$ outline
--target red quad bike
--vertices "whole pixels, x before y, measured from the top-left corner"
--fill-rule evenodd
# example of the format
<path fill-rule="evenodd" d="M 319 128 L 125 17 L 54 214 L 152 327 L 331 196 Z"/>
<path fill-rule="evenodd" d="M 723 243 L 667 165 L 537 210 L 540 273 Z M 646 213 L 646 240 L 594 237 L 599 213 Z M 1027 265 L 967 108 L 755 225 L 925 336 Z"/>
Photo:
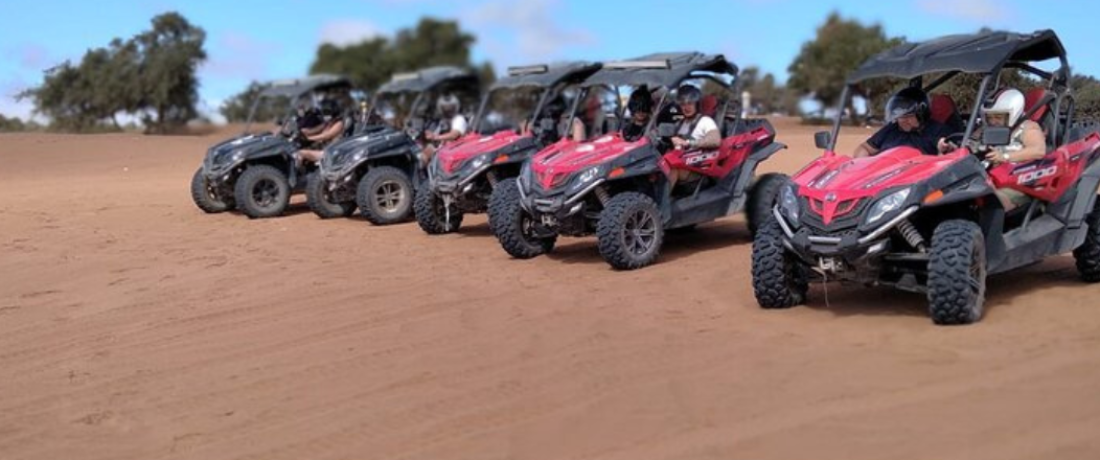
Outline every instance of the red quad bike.
<path fill-rule="evenodd" d="M 415 196 L 415 214 L 420 227 L 428 234 L 452 233 L 460 227 L 464 214 L 485 212 L 491 196 L 501 183 L 515 188 L 514 179 L 519 173 L 521 164 L 538 150 L 561 138 L 557 121 L 565 110 L 563 90 L 582 81 L 601 67 L 598 63 L 572 62 L 563 64 L 514 67 L 509 69 L 509 76 L 494 83 L 484 98 L 470 133 L 442 147 L 433 157 L 427 169 L 428 178 Z"/>
<path fill-rule="evenodd" d="M 525 164 L 515 187 L 502 187 L 490 205 L 490 226 L 507 253 L 523 260 L 551 251 L 558 235 L 580 236 L 596 233 L 600 255 L 615 269 L 638 269 L 656 261 L 667 230 L 689 227 L 747 209 L 750 229 L 754 229 L 760 216 L 768 216 L 777 192 L 787 177 L 773 173 L 752 181 L 757 165 L 785 146 L 774 141 L 775 131 L 767 120 L 744 120 L 731 100 L 738 92 L 729 82 L 735 80 L 738 68 L 720 55 L 693 53 L 652 54 L 635 60 L 607 64 L 581 84 L 587 95 L 576 100 L 575 107 L 601 92 L 607 96 L 596 109 L 613 108 L 613 113 L 604 115 L 607 120 L 592 127 L 606 132 L 581 143 L 564 140 L 545 148 Z M 717 89 L 721 96 L 708 95 L 700 102 L 700 112 L 715 118 L 724 137 L 719 149 L 708 151 L 682 151 L 673 149 L 668 141 L 677 131 L 667 109 L 673 108 L 671 93 L 682 83 L 689 81 Z M 642 86 L 652 91 L 664 90 L 640 138 L 627 140 L 618 129 L 616 121 L 623 118 L 622 98 Z M 701 177 L 689 187 L 670 188 L 669 176 L 675 169 L 688 169 Z"/>
<path fill-rule="evenodd" d="M 921 86 L 924 74 L 940 75 L 922 88 L 929 92 L 959 74 L 976 74 L 983 77 L 963 134 L 954 138 L 966 147 L 939 156 L 925 155 L 911 147 L 897 147 L 867 158 L 853 159 L 833 153 L 840 124 L 839 114 L 832 131 L 817 133 L 815 143 L 826 152 L 794 176 L 791 184 L 782 189 L 771 220 L 756 234 L 753 249 L 753 283 L 756 299 L 763 308 L 784 308 L 805 302 L 809 277 L 887 286 L 927 295 L 929 314 L 935 324 L 969 324 L 982 318 L 987 276 L 1012 270 L 1057 254 L 1073 252 L 1080 275 L 1087 282 L 1100 281 L 1100 213 L 1095 204 L 1100 179 L 1100 137 L 1095 126 L 1073 121 L 1074 100 L 1064 48 L 1052 30 L 1027 34 L 999 32 L 949 36 L 923 43 L 902 45 L 869 59 L 850 77 L 841 102 L 843 106 L 852 86 L 876 77 L 910 78 L 910 85 Z M 984 126 L 981 142 L 972 141 L 983 101 L 996 89 L 1002 71 L 1027 73 L 1038 77 L 1043 86 L 1028 92 L 1024 117 L 1039 122 L 1048 135 L 1048 155 L 1035 161 L 989 167 L 983 160 L 990 147 L 1008 145 L 1013 127 Z M 994 191 L 999 188 L 1015 190 L 1031 198 L 1030 203 L 1006 212 Z M 950 114 L 951 100 L 934 95 L 932 114 Z M 1030 63 L 1056 58 L 1060 67 L 1052 72 L 1041 71 Z"/>

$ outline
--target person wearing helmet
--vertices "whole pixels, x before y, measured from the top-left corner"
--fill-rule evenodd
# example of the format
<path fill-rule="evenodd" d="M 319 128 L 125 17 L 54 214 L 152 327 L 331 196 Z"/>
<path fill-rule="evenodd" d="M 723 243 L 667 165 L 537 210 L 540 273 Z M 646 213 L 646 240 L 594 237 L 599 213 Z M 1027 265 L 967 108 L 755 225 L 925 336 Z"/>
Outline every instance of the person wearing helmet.
<path fill-rule="evenodd" d="M 907 87 L 894 94 L 888 101 L 886 105 L 887 124 L 855 149 L 853 156 L 857 158 L 875 155 L 883 151 L 902 146 L 913 147 L 928 155 L 935 155 L 938 151 L 938 140 L 952 134 L 948 127 L 931 119 L 929 98 L 925 92 L 917 87 Z"/>
<path fill-rule="evenodd" d="M 981 146 L 980 150 L 987 151 L 985 159 L 991 167 L 1006 163 L 1016 163 L 1027 162 L 1043 158 L 1046 154 L 1046 143 L 1045 136 L 1040 125 L 1029 119 L 1023 119 L 1025 108 L 1025 97 L 1020 91 L 1012 88 L 1006 88 L 997 92 L 981 107 L 981 118 L 983 126 L 998 127 L 1008 127 L 1012 129 L 1009 144 L 1002 146 Z M 1028 195 L 1011 189 L 1004 188 L 995 190 L 1006 212 L 1028 203 L 1031 199 Z M 951 151 L 959 147 L 945 140 L 940 140 L 940 151 Z M 980 139 L 982 127 L 975 131 L 975 138 Z"/>
<path fill-rule="evenodd" d="M 324 148 L 333 141 L 340 137 L 344 130 L 345 126 L 341 112 L 339 103 L 335 100 L 331 99 L 325 99 L 321 101 L 320 113 L 322 122 L 318 129 L 312 134 L 305 131 L 303 133 L 308 141 L 312 143 L 311 148 L 299 150 L 299 154 L 302 159 L 314 162 L 320 161 Z"/>
<path fill-rule="evenodd" d="M 627 108 L 630 113 L 630 118 L 626 124 L 622 127 L 622 134 L 624 139 L 631 142 L 635 141 L 644 135 L 644 131 L 652 116 L 653 108 L 653 102 L 651 94 L 646 85 L 642 85 L 631 93 L 627 104 Z"/>
<path fill-rule="evenodd" d="M 434 129 L 424 133 L 424 139 L 430 144 L 423 149 L 423 160 L 426 165 L 440 145 L 459 138 L 465 134 L 468 127 L 466 118 L 460 112 L 460 100 L 453 94 L 448 93 L 438 97 L 436 103 L 441 119 Z"/>
<path fill-rule="evenodd" d="M 721 143 L 721 136 L 716 123 L 712 118 L 701 113 L 700 104 L 703 95 L 701 90 L 695 86 L 688 84 L 683 84 L 677 89 L 676 102 L 680 110 L 682 117 L 676 129 L 676 135 L 670 139 L 675 149 L 686 150 L 698 150 L 717 149 Z M 690 181 L 699 177 L 696 173 L 686 170 L 675 169 L 670 176 L 670 187 L 675 187 L 677 182 Z"/>
<path fill-rule="evenodd" d="M 559 133 L 568 135 L 571 140 L 579 142 L 585 140 L 585 127 L 578 117 L 572 117 L 572 122 L 569 131 L 564 130 L 565 123 L 570 119 L 567 104 L 564 97 L 559 94 L 549 100 L 542 109 L 539 115 L 541 120 L 551 120 L 556 127 L 553 133 L 545 133 L 551 139 L 555 141 L 560 138 Z M 521 133 L 525 135 L 531 135 L 539 124 L 525 121 L 522 126 Z"/>

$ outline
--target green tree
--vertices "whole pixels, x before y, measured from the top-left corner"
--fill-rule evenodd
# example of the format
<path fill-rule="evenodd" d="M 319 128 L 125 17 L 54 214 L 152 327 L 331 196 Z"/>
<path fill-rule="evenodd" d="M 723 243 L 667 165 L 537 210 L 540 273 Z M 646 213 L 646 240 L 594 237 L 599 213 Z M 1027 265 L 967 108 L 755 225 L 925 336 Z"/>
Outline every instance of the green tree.
<path fill-rule="evenodd" d="M 797 98 L 793 101 L 788 97 L 789 89 L 777 83 L 774 74 L 766 73 L 761 77 L 759 68 L 752 66 L 742 69 L 740 76 L 742 89 L 751 93 L 753 106 L 762 113 L 791 113 L 797 107 Z"/>
<path fill-rule="evenodd" d="M 196 68 L 206 58 L 202 47 L 206 34 L 177 13 L 166 13 L 152 19 L 152 29 L 127 40 L 113 39 L 106 48 L 89 49 L 77 65 L 67 62 L 48 70 L 41 85 L 23 92 L 17 97 L 30 99 L 35 106 L 35 112 L 47 116 L 51 121 L 51 129 L 77 132 L 96 131 L 110 128 L 121 129 L 116 117 L 120 112 L 142 116 L 147 132 L 164 133 L 174 126 L 182 125 L 196 116 L 197 86 Z"/>
<path fill-rule="evenodd" d="M 139 74 L 139 81 L 142 93 L 141 105 L 147 112 L 143 119 L 147 132 L 164 134 L 174 127 L 182 125 L 198 115 L 195 107 L 198 97 L 197 67 L 207 58 L 203 47 L 206 32 L 192 24 L 179 13 L 171 12 L 154 17 L 152 21 L 153 28 L 133 38 L 142 56 L 142 70 Z"/>
<path fill-rule="evenodd" d="M 1083 120 L 1100 121 L 1100 80 L 1092 76 L 1077 75 L 1072 77 L 1070 84 L 1076 99 L 1074 119 Z"/>
<path fill-rule="evenodd" d="M 803 44 L 800 51 L 788 68 L 789 73 L 788 88 L 804 95 L 810 95 L 825 106 L 833 106 L 837 103 L 849 74 L 872 55 L 903 43 L 903 38 L 887 37 L 881 25 L 866 26 L 855 20 L 846 20 L 834 11 L 817 30 L 815 38 Z M 894 83 L 887 81 L 871 81 L 856 88 L 857 94 L 868 99 L 887 92 Z M 855 113 L 849 100 L 848 107 L 855 121 Z"/>
<path fill-rule="evenodd" d="M 477 67 L 470 62 L 470 48 L 476 40 L 472 34 L 462 31 L 457 22 L 423 17 L 415 27 L 399 30 L 392 40 L 380 37 L 373 38 L 343 47 L 325 43 L 319 47 L 314 61 L 309 70 L 311 74 L 326 73 L 346 75 L 362 88 L 372 91 L 388 80 L 395 73 L 412 71 L 429 66 L 450 65 L 470 68 L 485 77 L 493 76 L 492 67 L 487 62 Z"/>
<path fill-rule="evenodd" d="M 26 130 L 27 127 L 22 120 L 16 117 L 9 118 L 4 116 L 3 114 L 0 114 L 0 132 L 20 132 Z"/>

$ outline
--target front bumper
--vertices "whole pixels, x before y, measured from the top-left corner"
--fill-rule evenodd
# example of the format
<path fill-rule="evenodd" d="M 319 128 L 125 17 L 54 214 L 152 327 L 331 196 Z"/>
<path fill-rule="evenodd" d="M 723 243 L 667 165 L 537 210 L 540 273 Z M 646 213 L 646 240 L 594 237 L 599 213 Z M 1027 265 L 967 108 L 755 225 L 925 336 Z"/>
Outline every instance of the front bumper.
<path fill-rule="evenodd" d="M 885 253 L 889 247 L 890 241 L 889 233 L 901 222 L 916 213 L 919 207 L 913 206 L 904 210 L 883 224 L 868 231 L 862 232 L 855 228 L 824 234 L 812 230 L 804 225 L 796 229 L 792 227 L 777 207 L 772 210 L 784 234 L 784 245 L 795 254 L 809 264 L 823 268 L 834 267 L 841 263 L 857 265 Z"/>

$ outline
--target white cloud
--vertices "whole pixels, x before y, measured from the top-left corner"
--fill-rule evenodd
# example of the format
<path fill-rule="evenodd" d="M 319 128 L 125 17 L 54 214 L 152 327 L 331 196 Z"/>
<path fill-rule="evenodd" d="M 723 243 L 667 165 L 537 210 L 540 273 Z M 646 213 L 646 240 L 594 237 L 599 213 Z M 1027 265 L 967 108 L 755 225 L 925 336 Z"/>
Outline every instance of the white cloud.
<path fill-rule="evenodd" d="M 918 7 L 928 13 L 985 24 L 1008 19 L 1013 15 L 1010 7 L 1003 2 L 997 2 L 993 0 L 918 0 Z"/>
<path fill-rule="evenodd" d="M 376 37 L 385 35 L 382 29 L 370 21 L 351 19 L 345 19 L 326 22 L 321 27 L 319 41 L 321 43 L 330 43 L 339 46 L 345 46 L 358 43 L 362 41 Z"/>
<path fill-rule="evenodd" d="M 485 46 L 491 57 L 498 65 L 519 64 L 540 60 L 561 58 L 564 49 L 574 46 L 594 44 L 596 40 L 592 34 L 582 29 L 571 29 L 561 26 L 555 18 L 556 0 L 543 0 L 509 1 L 494 0 L 468 10 L 460 18 L 464 26 L 469 28 L 478 36 L 479 42 Z"/>

